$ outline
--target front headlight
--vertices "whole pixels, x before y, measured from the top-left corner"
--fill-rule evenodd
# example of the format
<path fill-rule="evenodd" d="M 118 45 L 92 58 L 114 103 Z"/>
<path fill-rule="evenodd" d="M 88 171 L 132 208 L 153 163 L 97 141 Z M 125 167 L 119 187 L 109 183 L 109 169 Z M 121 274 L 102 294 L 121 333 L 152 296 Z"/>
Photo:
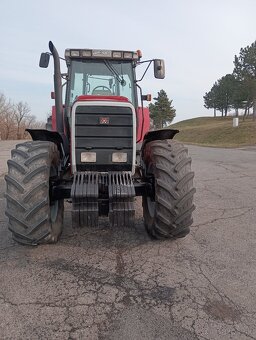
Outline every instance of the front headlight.
<path fill-rule="evenodd" d="M 95 163 L 96 161 L 96 152 L 82 152 L 81 155 L 81 162 L 84 163 Z"/>
<path fill-rule="evenodd" d="M 80 54 L 79 50 L 71 50 L 70 53 L 71 57 L 79 57 L 80 55 Z"/>
<path fill-rule="evenodd" d="M 112 162 L 115 163 L 126 163 L 127 161 L 127 153 L 119 152 L 114 152 L 116 153 L 112 153 Z"/>

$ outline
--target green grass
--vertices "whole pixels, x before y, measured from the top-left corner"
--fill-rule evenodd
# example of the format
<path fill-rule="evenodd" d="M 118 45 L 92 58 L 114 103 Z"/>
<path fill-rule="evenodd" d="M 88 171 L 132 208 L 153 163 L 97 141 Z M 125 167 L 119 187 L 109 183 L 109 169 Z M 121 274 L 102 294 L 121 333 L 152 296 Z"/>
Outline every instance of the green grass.
<path fill-rule="evenodd" d="M 240 116 L 239 119 L 239 126 L 233 129 L 233 117 L 218 117 L 214 118 L 210 117 L 201 117 L 182 121 L 171 125 L 170 128 L 181 130 L 175 137 L 175 139 L 188 144 L 193 144 L 209 146 L 226 147 L 236 147 L 252 145 L 256 145 L 256 121 L 254 122 L 251 117 L 247 118 L 244 122 Z"/>

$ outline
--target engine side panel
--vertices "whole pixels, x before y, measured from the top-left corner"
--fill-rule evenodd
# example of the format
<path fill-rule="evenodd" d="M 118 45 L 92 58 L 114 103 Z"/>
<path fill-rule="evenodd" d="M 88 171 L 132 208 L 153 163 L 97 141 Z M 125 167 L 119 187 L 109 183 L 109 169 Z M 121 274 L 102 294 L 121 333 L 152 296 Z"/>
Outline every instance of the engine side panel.
<path fill-rule="evenodd" d="M 149 131 L 150 127 L 150 120 L 149 109 L 147 108 L 138 107 L 136 111 L 137 117 L 137 143 L 142 142 L 146 133 Z"/>

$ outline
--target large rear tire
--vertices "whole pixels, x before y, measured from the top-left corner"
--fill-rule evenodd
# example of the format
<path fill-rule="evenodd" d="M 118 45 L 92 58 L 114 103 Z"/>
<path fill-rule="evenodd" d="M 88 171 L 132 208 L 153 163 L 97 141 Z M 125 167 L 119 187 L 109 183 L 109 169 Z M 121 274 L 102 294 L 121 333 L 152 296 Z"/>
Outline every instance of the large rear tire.
<path fill-rule="evenodd" d="M 147 196 L 143 196 L 143 212 L 145 225 L 146 229 L 151 236 L 158 239 L 185 237 L 190 231 L 190 226 L 193 222 L 192 213 L 195 208 L 193 201 L 195 190 L 193 186 L 193 180 L 194 174 L 191 170 L 191 159 L 188 155 L 187 149 L 179 142 L 172 140 L 155 140 L 146 144 L 143 153 L 143 159 L 145 166 L 145 176 L 152 178 L 154 189 L 154 193 L 151 197 Z"/>
<path fill-rule="evenodd" d="M 58 176 L 58 166 L 60 162 L 60 157 L 58 149 L 54 143 L 45 141 L 31 141 L 16 145 L 18 146 L 11 152 L 12 158 L 8 162 L 8 173 L 5 177 L 7 186 L 6 195 L 7 203 L 6 214 L 9 219 L 8 226 L 13 235 L 13 238 L 18 242 L 24 244 L 36 245 L 42 243 L 52 243 L 57 242 L 62 232 L 63 224 L 64 200 L 50 201 L 50 178 Z"/>

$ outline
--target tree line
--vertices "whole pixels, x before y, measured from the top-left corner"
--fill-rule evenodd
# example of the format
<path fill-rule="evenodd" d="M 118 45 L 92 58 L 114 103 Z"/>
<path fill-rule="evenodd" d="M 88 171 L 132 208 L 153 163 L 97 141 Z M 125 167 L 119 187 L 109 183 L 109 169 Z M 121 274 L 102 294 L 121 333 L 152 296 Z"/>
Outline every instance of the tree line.
<path fill-rule="evenodd" d="M 31 112 L 29 105 L 25 102 L 21 101 L 17 103 L 13 103 L 10 99 L 7 99 L 3 93 L 0 93 L 0 139 L 4 140 L 13 139 L 25 139 L 28 137 L 28 133 L 25 130 L 29 128 L 44 128 L 45 124 L 37 121 L 35 116 Z"/>
<path fill-rule="evenodd" d="M 243 111 L 244 117 L 250 113 L 250 109 L 252 108 L 254 121 L 256 118 L 256 41 L 249 46 L 240 49 L 239 56 L 235 55 L 234 62 L 234 69 L 232 74 L 227 74 L 216 81 L 209 92 L 204 95 L 204 106 L 208 109 L 214 109 L 214 117 L 216 117 L 218 111 L 220 111 L 222 116 L 227 116 L 229 110 L 234 109 L 237 117 L 241 108 Z"/>

